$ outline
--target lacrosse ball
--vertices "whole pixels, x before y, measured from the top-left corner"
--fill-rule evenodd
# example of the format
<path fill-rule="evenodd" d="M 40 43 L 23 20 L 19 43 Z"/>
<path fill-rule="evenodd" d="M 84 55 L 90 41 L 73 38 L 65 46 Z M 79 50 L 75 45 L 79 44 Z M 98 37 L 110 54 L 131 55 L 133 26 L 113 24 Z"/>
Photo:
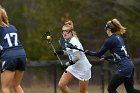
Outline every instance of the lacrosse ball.
<path fill-rule="evenodd" d="M 50 39 L 51 37 L 52 36 L 47 36 L 47 39 Z"/>

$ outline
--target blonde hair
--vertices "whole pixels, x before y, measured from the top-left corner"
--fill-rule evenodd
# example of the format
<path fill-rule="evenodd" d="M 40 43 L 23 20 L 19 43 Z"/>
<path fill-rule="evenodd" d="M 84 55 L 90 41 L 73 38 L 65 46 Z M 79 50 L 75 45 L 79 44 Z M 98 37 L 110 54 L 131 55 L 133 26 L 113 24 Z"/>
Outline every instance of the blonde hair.
<path fill-rule="evenodd" d="M 8 18 L 7 14 L 5 10 L 1 5 L 0 8 L 0 25 L 3 26 L 8 26 L 9 24 Z"/>
<path fill-rule="evenodd" d="M 70 25 L 72 30 L 73 28 L 74 30 L 74 26 L 72 21 L 71 20 L 67 20 L 67 22 L 66 20 L 64 24 L 66 25 Z"/>
<path fill-rule="evenodd" d="M 117 27 L 118 31 L 115 33 L 118 34 L 122 35 L 126 32 L 126 28 L 123 26 L 121 24 L 118 19 L 114 18 L 111 22 Z"/>
<path fill-rule="evenodd" d="M 66 20 L 63 27 L 68 27 L 69 29 L 70 30 L 71 30 L 73 37 L 76 37 L 78 39 L 77 33 L 74 31 L 74 25 L 72 21 L 71 20 L 67 20 L 67 22 Z"/>

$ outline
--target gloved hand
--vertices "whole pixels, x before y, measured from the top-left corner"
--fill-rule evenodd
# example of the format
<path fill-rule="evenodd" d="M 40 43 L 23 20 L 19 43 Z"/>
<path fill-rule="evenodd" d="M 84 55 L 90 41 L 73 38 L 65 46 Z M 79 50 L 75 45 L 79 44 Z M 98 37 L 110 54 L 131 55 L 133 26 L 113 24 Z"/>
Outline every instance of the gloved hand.
<path fill-rule="evenodd" d="M 4 49 L 3 48 L 0 44 L 0 51 Z"/>
<path fill-rule="evenodd" d="M 67 67 L 74 64 L 75 63 L 71 60 L 67 62 L 61 66 L 63 70 L 67 69 Z"/>
<path fill-rule="evenodd" d="M 68 66 L 67 67 L 64 63 L 64 65 L 61 65 L 62 70 L 66 70 Z"/>
<path fill-rule="evenodd" d="M 56 55 L 60 56 L 58 55 L 64 55 L 64 51 L 62 50 L 56 50 L 54 53 L 55 57 Z"/>
<path fill-rule="evenodd" d="M 85 50 L 85 54 L 88 55 L 90 55 L 90 51 L 89 50 Z"/>
<path fill-rule="evenodd" d="M 99 60 L 101 61 L 106 60 L 105 57 L 106 56 L 101 56 Z"/>

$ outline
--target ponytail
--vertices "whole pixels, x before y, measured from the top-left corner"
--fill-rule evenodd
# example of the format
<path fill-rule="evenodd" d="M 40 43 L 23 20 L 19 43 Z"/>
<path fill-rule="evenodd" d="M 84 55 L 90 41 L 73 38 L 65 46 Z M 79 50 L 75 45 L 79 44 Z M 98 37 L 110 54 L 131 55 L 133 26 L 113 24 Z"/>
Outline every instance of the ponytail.
<path fill-rule="evenodd" d="M 126 28 L 123 26 L 121 24 L 117 19 L 113 19 L 112 22 L 118 29 L 118 31 L 116 31 L 116 33 L 122 35 L 126 32 Z"/>
<path fill-rule="evenodd" d="M 65 26 L 69 27 L 72 32 L 74 38 L 75 37 L 78 39 L 77 33 L 74 31 L 74 25 L 72 21 L 71 20 L 67 20 L 64 24 L 64 26 Z"/>
<path fill-rule="evenodd" d="M 64 25 L 69 25 L 71 28 L 72 31 L 74 28 L 73 22 L 70 20 L 66 20 L 68 21 L 65 21 Z"/>

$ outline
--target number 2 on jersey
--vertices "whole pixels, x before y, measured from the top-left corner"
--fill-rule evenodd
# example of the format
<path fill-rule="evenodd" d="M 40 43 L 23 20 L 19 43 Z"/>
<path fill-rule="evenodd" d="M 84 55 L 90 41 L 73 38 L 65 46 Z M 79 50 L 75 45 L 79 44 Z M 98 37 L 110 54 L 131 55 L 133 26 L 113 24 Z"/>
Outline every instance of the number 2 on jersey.
<path fill-rule="evenodd" d="M 11 39 L 12 38 L 14 38 L 14 46 L 17 46 L 18 45 L 17 34 L 18 33 L 7 33 L 4 38 L 5 39 L 7 40 L 9 47 L 12 47 L 13 45 Z"/>

